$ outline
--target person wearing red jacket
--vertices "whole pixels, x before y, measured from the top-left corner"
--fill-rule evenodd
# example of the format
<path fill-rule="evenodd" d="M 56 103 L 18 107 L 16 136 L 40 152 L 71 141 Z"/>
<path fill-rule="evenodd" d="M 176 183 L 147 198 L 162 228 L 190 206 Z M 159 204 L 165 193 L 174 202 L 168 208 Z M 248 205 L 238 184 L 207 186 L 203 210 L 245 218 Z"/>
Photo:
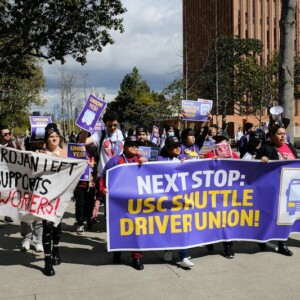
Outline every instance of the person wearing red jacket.
<path fill-rule="evenodd" d="M 107 191 L 106 184 L 106 171 L 117 165 L 128 163 L 138 163 L 140 164 L 148 161 L 146 158 L 142 157 L 138 154 L 138 147 L 139 143 L 136 136 L 128 136 L 125 140 L 123 154 L 112 157 L 106 164 L 99 180 L 99 189 L 101 195 L 106 195 Z M 132 254 L 133 259 L 132 262 L 132 266 L 137 270 L 143 270 L 144 266 L 141 260 L 142 258 L 142 253 L 139 251 L 134 251 Z M 121 252 L 114 252 L 113 261 L 114 264 L 117 264 L 121 262 Z"/>

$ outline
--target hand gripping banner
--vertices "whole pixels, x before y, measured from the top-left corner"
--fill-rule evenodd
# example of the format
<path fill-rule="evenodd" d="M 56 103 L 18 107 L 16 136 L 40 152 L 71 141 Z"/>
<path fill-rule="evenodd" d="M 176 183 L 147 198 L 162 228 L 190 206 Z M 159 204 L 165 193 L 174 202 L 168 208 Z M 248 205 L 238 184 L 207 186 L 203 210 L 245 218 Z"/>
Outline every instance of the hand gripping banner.
<path fill-rule="evenodd" d="M 34 220 L 38 218 L 52 221 L 56 224 L 59 223 L 73 194 L 73 192 L 80 177 L 84 171 L 87 165 L 87 160 L 72 159 L 56 157 L 52 155 L 41 154 L 37 154 L 33 152 L 21 151 L 14 149 L 0 146 L 0 214 L 24 221 Z"/>
<path fill-rule="evenodd" d="M 146 163 L 140 166 L 136 164 L 128 164 L 120 165 L 108 171 L 107 179 L 108 195 L 107 211 L 108 233 L 108 251 L 125 250 L 148 250 L 188 248 L 223 241 L 241 240 L 262 242 L 272 240 L 286 240 L 291 232 L 300 232 L 300 160 L 270 162 L 233 160 L 228 159 L 210 160 L 205 159 L 180 162 L 156 162 Z"/>

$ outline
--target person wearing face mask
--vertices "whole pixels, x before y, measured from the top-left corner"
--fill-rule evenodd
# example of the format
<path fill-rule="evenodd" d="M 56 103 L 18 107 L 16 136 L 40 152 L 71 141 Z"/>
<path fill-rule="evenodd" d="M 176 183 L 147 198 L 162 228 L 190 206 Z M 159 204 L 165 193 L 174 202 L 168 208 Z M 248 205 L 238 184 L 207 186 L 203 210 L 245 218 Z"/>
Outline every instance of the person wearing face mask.
<path fill-rule="evenodd" d="M 171 125 L 166 125 L 165 127 L 166 137 L 170 137 L 177 136 L 175 137 L 179 138 L 179 130 L 178 130 Z"/>

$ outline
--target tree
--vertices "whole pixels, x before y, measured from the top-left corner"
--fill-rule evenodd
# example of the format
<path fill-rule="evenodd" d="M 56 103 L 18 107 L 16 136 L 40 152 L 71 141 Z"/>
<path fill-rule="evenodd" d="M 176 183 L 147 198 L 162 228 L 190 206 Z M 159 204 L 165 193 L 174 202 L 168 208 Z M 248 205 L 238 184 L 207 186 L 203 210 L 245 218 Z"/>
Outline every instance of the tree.
<path fill-rule="evenodd" d="M 141 103 L 148 104 L 153 102 L 153 98 L 151 94 L 150 88 L 145 80 L 141 76 L 137 67 L 134 67 L 131 73 L 125 75 L 120 85 L 120 90 L 119 88 L 118 94 L 114 101 L 110 102 L 110 108 L 118 112 L 120 119 L 122 123 L 126 120 L 130 122 L 134 122 L 134 117 L 127 113 L 125 118 L 125 113 L 129 108 L 133 109 L 134 105 L 137 103 Z"/>
<path fill-rule="evenodd" d="M 241 99 L 245 95 L 240 89 L 236 89 L 237 80 L 242 74 L 239 67 L 247 57 L 249 60 L 254 58 L 262 52 L 262 44 L 259 40 L 253 39 L 242 39 L 231 36 L 220 36 L 217 39 L 215 44 L 210 53 L 207 63 L 198 75 L 196 85 L 195 83 L 193 93 L 197 94 L 199 97 L 207 99 L 218 99 L 218 101 L 214 103 L 214 113 L 218 114 L 221 110 L 222 116 L 222 128 L 225 129 L 226 123 L 226 116 L 228 113 L 233 114 L 233 109 L 236 103 L 237 99 Z"/>
<path fill-rule="evenodd" d="M 23 126 L 25 123 L 28 129 L 29 121 L 29 110 L 32 104 L 41 105 L 46 101 L 40 96 L 40 92 L 45 86 L 45 80 L 43 75 L 43 71 L 36 59 L 30 58 L 32 59 L 28 59 L 28 67 L 33 66 L 31 78 L 23 78 L 14 74 L 0 73 L 0 119 L 2 123 L 8 124 L 12 127 Z"/>
<path fill-rule="evenodd" d="M 181 111 L 181 101 L 186 98 L 185 97 L 185 83 L 183 79 L 184 78 L 175 78 L 169 85 L 164 88 L 162 93 L 164 96 L 164 101 L 160 101 L 160 106 L 161 112 L 160 114 L 162 119 L 170 119 L 174 117 L 175 116 L 177 117 L 179 112 Z"/>
<path fill-rule="evenodd" d="M 67 119 L 68 128 L 68 132 L 70 133 L 75 130 L 74 111 L 74 103 L 76 99 L 77 90 L 73 88 L 78 79 L 74 74 L 65 74 L 63 70 L 61 73 L 61 79 L 59 83 L 59 85 L 61 96 L 61 112 L 63 124 L 62 123 L 63 129 L 63 133 L 65 137 L 66 126 L 65 128 L 66 122 Z"/>
<path fill-rule="evenodd" d="M 33 57 L 46 59 L 50 63 L 58 60 L 64 63 L 66 55 L 71 55 L 76 61 L 82 64 L 86 63 L 86 56 L 88 51 L 101 51 L 108 44 L 115 43 L 109 31 L 112 30 L 123 32 L 122 18 L 118 17 L 126 11 L 120 0 L 42 0 L 20 1 L 14 0 L 10 1 L 6 0 L 0 0 L 0 70 L 9 69 L 18 72 L 22 71 L 24 66 L 24 74 L 29 75 L 26 71 L 26 65 L 21 64 L 24 58 Z M 19 69 L 15 68 L 19 65 Z"/>
<path fill-rule="evenodd" d="M 294 98 L 296 99 L 300 99 L 300 59 L 299 57 L 295 57 L 294 75 Z"/>
<path fill-rule="evenodd" d="M 294 88 L 294 58 L 295 52 L 294 48 L 295 36 L 295 30 L 296 0 L 281 0 L 282 6 L 280 25 L 280 38 L 279 77 L 279 103 L 283 105 L 284 109 L 284 116 L 290 119 L 290 124 L 287 129 L 287 133 L 291 136 L 291 142 L 295 141 L 294 140 L 294 120 L 295 111 Z"/>
<path fill-rule="evenodd" d="M 247 57 L 239 62 L 238 67 L 238 76 L 236 77 L 235 90 L 235 97 L 237 105 L 235 107 L 235 113 L 242 115 L 259 115 L 259 121 L 261 122 L 263 109 L 271 105 L 274 100 L 278 100 L 278 67 L 279 65 L 278 54 L 275 53 L 272 60 L 265 65 L 261 64 L 255 57 Z"/>

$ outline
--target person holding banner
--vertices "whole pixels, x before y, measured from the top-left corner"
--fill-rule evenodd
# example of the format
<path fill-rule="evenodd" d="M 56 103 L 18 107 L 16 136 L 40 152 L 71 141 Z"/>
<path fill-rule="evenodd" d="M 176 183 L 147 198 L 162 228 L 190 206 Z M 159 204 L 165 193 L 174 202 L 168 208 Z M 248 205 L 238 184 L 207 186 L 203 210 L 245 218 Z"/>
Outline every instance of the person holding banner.
<path fill-rule="evenodd" d="M 52 221 L 43 220 L 43 243 L 45 258 L 45 266 L 43 271 L 44 275 L 49 276 L 54 276 L 55 272 L 52 265 L 57 265 L 61 264 L 61 260 L 59 250 L 59 245 L 61 234 L 61 221 L 56 227 Z M 62 138 L 60 133 L 55 123 L 49 123 L 45 128 L 44 143 L 45 141 L 45 149 L 36 151 L 40 153 L 49 154 L 61 157 L 67 157 L 67 151 L 62 148 Z"/>
<path fill-rule="evenodd" d="M 0 128 L 0 144 L 5 147 L 15 148 L 16 149 L 21 150 L 21 146 L 16 142 L 13 139 L 13 135 L 8 126 L 6 125 L 1 125 Z M 4 220 L 6 223 L 12 223 L 14 222 L 12 218 L 8 216 L 6 216 L 5 215 Z"/>
<path fill-rule="evenodd" d="M 297 152 L 295 148 L 291 143 L 287 143 L 286 136 L 286 129 L 283 127 L 284 125 L 274 123 L 269 126 L 270 140 L 265 143 L 261 148 L 259 152 L 256 157 L 256 159 L 261 159 L 262 161 L 267 163 L 271 160 L 291 160 L 299 158 Z M 283 241 L 278 241 L 278 247 L 277 252 L 284 255 L 288 256 L 292 256 L 293 252 L 287 247 L 287 240 Z M 260 243 L 260 247 L 263 251 L 266 247 L 266 243 Z"/>
<path fill-rule="evenodd" d="M 213 147 L 221 147 L 217 149 L 221 152 L 217 152 L 216 150 L 209 152 L 204 155 L 205 158 L 211 158 L 215 159 L 222 158 L 227 158 L 240 159 L 240 157 L 236 153 L 231 151 L 231 148 L 229 144 L 229 137 L 227 133 L 223 132 L 212 137 L 215 141 L 215 146 Z M 233 242 L 229 241 L 231 242 L 223 242 L 224 250 L 224 256 L 229 259 L 235 258 L 235 254 L 232 248 Z M 210 244 L 206 246 L 206 247 L 209 252 L 213 251 L 213 244 Z M 224 152 L 220 150 L 225 149 Z"/>
<path fill-rule="evenodd" d="M 112 157 L 106 164 L 99 181 L 99 187 L 101 195 L 106 195 L 107 191 L 106 184 L 106 171 L 117 165 L 128 163 L 137 163 L 141 164 L 148 161 L 146 158 L 142 157 L 138 154 L 138 146 L 139 144 L 136 136 L 129 136 L 125 139 L 124 150 L 123 154 Z M 134 251 L 132 254 L 132 266 L 137 270 L 143 270 L 144 266 L 141 260 L 143 256 L 140 251 Z M 121 252 L 114 252 L 113 259 L 113 263 L 118 264 L 121 260 Z"/>
<path fill-rule="evenodd" d="M 183 130 L 181 134 L 182 140 L 181 149 L 181 153 L 186 155 L 191 159 L 199 159 L 200 149 L 200 148 L 196 143 L 195 131 L 190 128 L 187 128 Z M 205 133 L 205 137 L 207 133 L 208 132 Z"/>
<path fill-rule="evenodd" d="M 165 144 L 166 153 L 163 155 L 158 156 L 158 161 L 182 161 L 190 157 L 186 154 L 182 154 L 181 148 L 181 144 L 179 140 L 176 136 L 171 136 L 166 139 Z M 190 268 L 194 266 L 194 265 L 195 264 L 190 261 L 190 257 L 187 249 L 181 249 L 180 251 L 179 249 L 179 254 L 180 260 L 179 265 L 184 268 Z M 164 252 L 164 261 L 167 262 L 171 262 L 172 260 L 172 251 L 169 250 Z"/>
<path fill-rule="evenodd" d="M 21 222 L 20 226 L 21 232 L 22 237 L 24 238 L 22 242 L 21 250 L 27 252 L 25 251 L 29 251 L 32 240 L 34 243 L 35 251 L 38 252 L 42 252 L 44 251 L 42 242 L 43 228 L 42 220 L 34 220 L 36 221 Z M 24 142 L 25 150 L 28 151 L 32 151 L 34 152 L 43 148 L 43 142 L 30 142 L 30 138 L 31 128 L 29 128 L 29 135 L 25 138 Z"/>

